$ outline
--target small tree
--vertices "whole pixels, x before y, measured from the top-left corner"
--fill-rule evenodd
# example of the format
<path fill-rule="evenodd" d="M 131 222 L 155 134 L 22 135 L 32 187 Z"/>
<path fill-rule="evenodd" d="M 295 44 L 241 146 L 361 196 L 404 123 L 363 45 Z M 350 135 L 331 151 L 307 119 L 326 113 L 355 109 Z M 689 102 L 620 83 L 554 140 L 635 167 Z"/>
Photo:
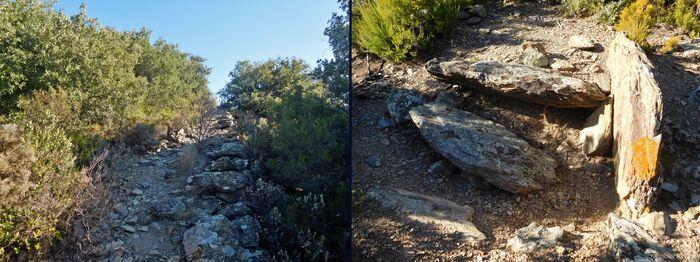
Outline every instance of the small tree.
<path fill-rule="evenodd" d="M 201 150 L 203 146 L 203 142 L 212 136 L 216 131 L 217 120 L 216 117 L 218 111 L 216 102 L 214 98 L 208 95 L 201 98 L 196 106 L 196 120 L 194 124 L 194 133 L 197 145 L 200 150 Z"/>

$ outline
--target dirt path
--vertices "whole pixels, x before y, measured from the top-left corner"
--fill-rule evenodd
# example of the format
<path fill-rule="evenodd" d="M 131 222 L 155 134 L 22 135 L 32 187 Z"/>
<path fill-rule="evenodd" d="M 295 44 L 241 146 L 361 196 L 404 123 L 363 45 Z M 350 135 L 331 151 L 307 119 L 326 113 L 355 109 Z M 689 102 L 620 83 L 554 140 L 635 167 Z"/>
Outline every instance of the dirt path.
<path fill-rule="evenodd" d="M 592 110 L 554 109 L 451 86 L 435 81 L 421 65 L 434 58 L 440 61 L 459 60 L 492 60 L 515 63 L 521 51 L 520 44 L 526 41 L 543 42 L 551 59 L 567 60 L 579 69 L 572 75 L 588 80 L 591 68 L 602 59 L 604 48 L 614 34 L 612 30 L 587 19 L 562 17 L 555 7 L 527 3 L 521 6 L 504 7 L 496 4 L 486 6 L 490 16 L 474 27 L 460 22 L 452 35 L 441 39 L 432 51 L 415 63 L 385 64 L 382 77 L 370 82 L 361 82 L 367 70 L 362 55 L 353 61 L 353 80 L 357 89 L 368 90 L 362 98 L 354 97 L 352 111 L 353 155 L 353 186 L 361 192 L 374 185 L 386 185 L 447 199 L 462 205 L 468 205 L 476 210 L 473 222 L 487 236 L 487 240 L 476 246 L 460 242 L 452 236 L 434 228 L 405 222 L 393 212 L 379 208 L 377 203 L 359 194 L 355 195 L 353 211 L 353 258 L 358 261 L 411 261 L 522 261 L 537 260 L 586 261 L 609 260 L 606 254 L 608 242 L 605 222 L 606 214 L 613 211 L 618 204 L 614 186 L 612 157 L 586 158 L 581 152 L 578 135 L 583 123 Z M 465 100 L 459 107 L 500 124 L 557 159 L 559 163 L 557 174 L 562 181 L 539 192 L 528 194 L 513 194 L 495 189 L 484 190 L 474 188 L 458 173 L 445 176 L 432 176 L 427 173 L 428 166 L 442 159 L 424 140 L 412 123 L 384 128 L 377 124 L 383 119 L 389 119 L 382 97 L 395 88 L 415 89 L 432 99 L 440 92 L 451 91 L 465 96 Z M 678 142 L 679 129 L 694 135 L 699 133 L 700 106 L 687 103 L 688 95 L 700 82 L 693 65 L 671 55 L 651 55 L 664 97 L 664 141 L 663 152 L 666 181 L 682 187 L 675 193 L 662 191 L 656 209 L 669 212 L 677 225 L 669 237 L 661 239 L 662 243 L 673 249 L 681 259 L 698 259 L 696 251 L 700 246 L 698 222 L 683 220 L 682 213 L 692 206 L 692 195 L 700 193 L 700 182 L 692 173 L 700 164 L 695 143 Z M 504 246 L 516 230 L 532 222 L 563 227 L 566 232 L 559 246 L 529 256 L 510 252 Z M 598 41 L 603 46 L 592 52 L 572 52 L 568 46 L 568 38 L 575 35 L 583 35 Z M 380 167 L 372 167 L 365 162 L 371 156 L 381 159 Z M 381 62 L 373 60 L 373 71 L 377 72 Z"/>

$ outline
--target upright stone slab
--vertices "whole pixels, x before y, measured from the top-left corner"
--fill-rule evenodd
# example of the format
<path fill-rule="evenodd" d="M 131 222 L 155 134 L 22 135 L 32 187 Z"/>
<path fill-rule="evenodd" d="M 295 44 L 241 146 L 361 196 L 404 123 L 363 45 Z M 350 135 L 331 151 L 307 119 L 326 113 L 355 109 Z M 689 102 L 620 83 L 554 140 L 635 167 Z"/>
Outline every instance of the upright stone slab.
<path fill-rule="evenodd" d="M 446 83 L 460 85 L 486 92 L 494 93 L 528 102 L 562 108 L 596 108 L 607 98 L 596 84 L 586 82 L 580 79 L 571 77 L 546 69 L 523 65 L 502 63 L 493 61 L 483 61 L 472 63 L 465 61 L 451 61 L 442 63 L 430 62 L 426 65 L 427 71 L 435 78 Z"/>
<path fill-rule="evenodd" d="M 500 188 L 515 193 L 523 193 L 542 189 L 545 184 L 556 182 L 557 178 L 555 172 L 556 162 L 548 155 L 537 148 L 533 147 L 501 125 L 485 119 L 467 111 L 463 111 L 440 104 L 432 103 L 413 108 L 410 112 L 411 117 L 419 128 L 423 136 L 434 149 L 462 170 L 481 177 Z"/>
<path fill-rule="evenodd" d="M 622 33 L 618 33 L 608 48 L 606 65 L 610 72 L 611 84 L 611 93 L 614 99 L 613 112 L 613 127 L 616 185 L 616 189 L 620 199 L 620 209 L 622 216 L 631 219 L 635 219 L 648 210 L 655 198 L 659 174 L 657 167 L 657 160 L 661 138 L 662 102 L 662 95 L 652 71 L 653 66 L 641 48 Z"/>

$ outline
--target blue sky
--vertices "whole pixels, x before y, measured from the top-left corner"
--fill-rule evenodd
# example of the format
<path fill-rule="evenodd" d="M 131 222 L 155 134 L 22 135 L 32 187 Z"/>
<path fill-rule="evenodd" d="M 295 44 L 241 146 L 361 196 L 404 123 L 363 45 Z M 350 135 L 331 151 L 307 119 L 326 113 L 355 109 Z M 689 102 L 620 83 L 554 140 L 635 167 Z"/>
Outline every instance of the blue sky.
<path fill-rule="evenodd" d="M 206 65 L 213 69 L 209 77 L 209 89 L 215 92 L 222 88 L 228 80 L 228 74 L 238 60 L 263 60 L 280 56 L 293 56 L 303 59 L 313 66 L 318 58 L 332 58 L 332 52 L 323 33 L 331 14 L 340 11 L 336 0 L 187 0 L 62 0 L 56 4 L 56 9 L 63 9 L 69 16 L 78 13 L 80 4 L 86 1 L 88 16 L 97 18 L 103 25 L 123 30 L 136 30 L 146 26 L 152 30 L 152 39 L 163 38 L 170 43 L 178 44 L 180 50 L 207 58 Z"/>

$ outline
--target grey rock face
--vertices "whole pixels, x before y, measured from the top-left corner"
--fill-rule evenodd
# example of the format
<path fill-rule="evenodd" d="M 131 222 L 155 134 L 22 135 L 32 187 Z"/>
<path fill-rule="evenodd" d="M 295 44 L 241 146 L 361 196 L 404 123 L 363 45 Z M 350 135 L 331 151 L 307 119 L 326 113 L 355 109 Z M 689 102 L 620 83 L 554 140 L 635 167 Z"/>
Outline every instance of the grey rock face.
<path fill-rule="evenodd" d="M 394 188 L 384 187 L 374 187 L 367 191 L 368 196 L 380 202 L 382 206 L 387 208 L 398 209 L 402 215 L 406 215 L 405 219 L 427 224 L 436 224 L 448 231 L 460 233 L 465 240 L 472 242 L 476 242 L 486 239 L 485 235 L 478 230 L 472 223 L 471 220 L 474 210 L 468 206 L 462 206 L 448 200 Z"/>
<path fill-rule="evenodd" d="M 607 98 L 595 84 L 587 83 L 580 79 L 566 76 L 549 70 L 525 65 L 509 64 L 491 61 L 486 61 L 471 63 L 464 61 L 451 61 L 439 63 L 431 62 L 427 64 L 427 71 L 434 77 L 442 82 L 464 86 L 481 91 L 494 93 L 528 102 L 562 108 L 596 108 Z"/>
<path fill-rule="evenodd" d="M 659 243 L 646 231 L 638 225 L 612 213 L 608 215 L 608 224 L 610 244 L 609 248 L 616 261 L 624 261 L 628 260 L 635 261 L 678 261 L 673 254 Z"/>
<path fill-rule="evenodd" d="M 250 183 L 249 177 L 243 173 L 232 171 L 225 171 L 221 172 L 204 172 L 188 178 L 188 183 L 192 190 L 202 192 L 216 193 L 219 192 L 234 192 L 243 188 Z"/>
<path fill-rule="evenodd" d="M 385 101 L 385 104 L 390 115 L 396 123 L 410 122 L 410 117 L 408 113 L 412 108 L 421 105 L 425 103 L 425 99 L 418 91 L 412 90 L 396 90 L 389 94 Z"/>
<path fill-rule="evenodd" d="M 188 261 L 195 261 L 200 259 L 216 261 L 235 261 L 242 249 L 238 240 L 240 236 L 234 224 L 222 215 L 209 217 L 206 221 L 202 221 L 185 231 L 182 242 L 183 242 L 184 248 Z"/>
<path fill-rule="evenodd" d="M 530 253 L 542 248 L 547 248 L 555 245 L 563 235 L 563 229 L 557 226 L 548 228 L 535 222 L 533 222 L 526 227 L 520 229 L 515 232 L 515 236 L 507 241 L 507 247 L 514 252 L 521 252 Z"/>
<path fill-rule="evenodd" d="M 240 170 L 244 169 L 248 167 L 248 160 L 246 159 L 234 158 L 232 159 L 226 156 L 225 156 L 213 161 L 212 161 L 210 165 L 205 168 L 206 171 L 227 171 Z"/>
<path fill-rule="evenodd" d="M 365 159 L 365 162 L 368 166 L 373 167 L 380 167 L 382 164 L 381 160 L 379 157 L 372 155 L 374 156 L 369 156 L 369 157 Z"/>
<path fill-rule="evenodd" d="M 260 237 L 261 227 L 258 221 L 250 215 L 246 215 L 235 220 L 231 223 L 237 228 L 240 238 L 239 237 L 239 241 L 241 245 L 247 248 L 257 247 Z"/>
<path fill-rule="evenodd" d="M 571 48 L 583 50 L 590 50 L 595 48 L 595 42 L 591 39 L 587 37 L 579 35 L 574 35 L 576 36 L 572 36 L 569 40 L 569 45 Z"/>
<path fill-rule="evenodd" d="M 218 213 L 219 214 L 223 215 L 229 219 L 232 220 L 236 219 L 245 215 L 248 215 L 252 213 L 251 209 L 243 202 L 240 201 L 235 203 L 227 205 L 221 209 Z"/>
<path fill-rule="evenodd" d="M 488 14 L 487 13 L 486 9 L 481 5 L 474 5 L 470 8 L 469 12 L 472 16 L 473 15 L 483 18 L 486 18 Z"/>
<path fill-rule="evenodd" d="M 593 112 L 586 120 L 584 124 L 584 128 L 581 130 L 579 139 L 582 144 L 583 153 L 590 156 L 597 155 L 602 155 L 608 152 L 613 142 L 613 133 L 612 129 L 613 123 L 612 101 L 608 100 Z"/>
<path fill-rule="evenodd" d="M 526 48 L 523 52 L 520 57 L 520 63 L 524 65 L 543 68 L 549 66 L 549 61 L 547 57 L 546 53 L 540 51 L 534 48 Z"/>
<path fill-rule="evenodd" d="M 205 153 L 211 159 L 217 159 L 224 156 L 234 157 L 247 158 L 248 150 L 246 145 L 237 141 L 232 142 L 228 142 L 223 144 L 218 148 L 213 148 Z"/>
<path fill-rule="evenodd" d="M 149 210 L 151 214 L 157 217 L 172 219 L 177 219 L 181 218 L 186 210 L 186 206 L 182 197 L 177 198 L 173 198 L 165 199 L 164 201 L 160 201 L 152 203 Z"/>
<path fill-rule="evenodd" d="M 544 184 L 558 181 L 555 172 L 556 161 L 545 153 L 531 146 L 501 125 L 482 118 L 472 113 L 447 107 L 443 105 L 429 104 L 412 109 L 410 113 L 414 121 L 419 128 L 423 136 L 433 148 L 460 169 L 482 177 L 489 182 L 504 190 L 516 193 L 522 193 L 542 189 Z"/>

